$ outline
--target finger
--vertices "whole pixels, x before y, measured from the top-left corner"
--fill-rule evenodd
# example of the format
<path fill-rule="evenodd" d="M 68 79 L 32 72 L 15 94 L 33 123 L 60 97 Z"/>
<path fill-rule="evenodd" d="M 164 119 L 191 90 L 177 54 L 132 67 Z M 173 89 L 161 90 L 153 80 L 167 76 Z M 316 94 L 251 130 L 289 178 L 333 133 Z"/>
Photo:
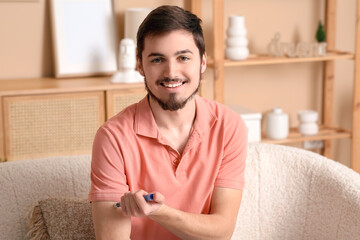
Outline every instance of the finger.
<path fill-rule="evenodd" d="M 124 199 L 124 203 L 126 214 L 127 216 L 131 216 L 132 213 L 131 204 L 132 193 L 130 192 L 126 193 L 125 192 Z"/>
<path fill-rule="evenodd" d="M 161 204 L 164 203 L 165 199 L 165 198 L 162 194 L 158 192 L 154 192 L 153 195 L 153 201 L 154 201 Z"/>
<path fill-rule="evenodd" d="M 139 214 L 144 215 L 146 207 L 147 207 L 147 203 L 144 197 L 144 196 L 148 193 L 142 190 L 137 191 L 134 195 L 134 199 L 138 207 L 139 213 Z"/>
<path fill-rule="evenodd" d="M 141 213 L 140 209 L 137 202 L 136 196 L 137 195 L 133 193 L 129 198 L 130 202 L 129 200 L 130 211 L 132 216 L 139 216 Z"/>
<path fill-rule="evenodd" d="M 126 203 L 127 193 L 125 193 L 121 198 L 121 208 L 124 215 L 127 216 L 129 215 L 128 209 Z"/>

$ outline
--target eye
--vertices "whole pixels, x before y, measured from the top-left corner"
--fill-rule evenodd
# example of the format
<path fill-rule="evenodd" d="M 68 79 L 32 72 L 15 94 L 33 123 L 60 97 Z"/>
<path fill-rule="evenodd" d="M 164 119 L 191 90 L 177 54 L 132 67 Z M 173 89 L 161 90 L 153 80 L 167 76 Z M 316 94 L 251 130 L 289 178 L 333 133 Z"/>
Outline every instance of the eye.
<path fill-rule="evenodd" d="M 180 60 L 183 61 L 188 61 L 191 59 L 189 57 L 185 56 L 180 56 Z"/>
<path fill-rule="evenodd" d="M 155 58 L 151 60 L 151 63 L 159 63 L 163 61 L 163 59 L 161 58 Z"/>

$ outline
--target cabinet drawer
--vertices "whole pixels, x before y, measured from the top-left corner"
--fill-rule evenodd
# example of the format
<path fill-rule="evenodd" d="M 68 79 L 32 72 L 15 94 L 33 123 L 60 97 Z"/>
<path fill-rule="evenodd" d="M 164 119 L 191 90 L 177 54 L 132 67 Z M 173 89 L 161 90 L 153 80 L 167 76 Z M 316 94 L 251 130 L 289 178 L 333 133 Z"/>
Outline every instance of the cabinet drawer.
<path fill-rule="evenodd" d="M 54 94 L 30 96 L 12 96 L 3 98 L 4 116 L 5 152 L 7 160 L 13 160 L 37 158 L 62 155 L 85 154 L 91 154 L 92 142 L 97 129 L 105 121 L 104 100 L 104 92 L 88 92 L 84 93 Z"/>
<path fill-rule="evenodd" d="M 139 102 L 140 100 L 144 98 L 147 93 L 145 89 L 140 88 L 138 89 L 133 89 L 115 90 L 107 91 L 107 119 L 108 119 L 115 115 L 131 104 Z"/>

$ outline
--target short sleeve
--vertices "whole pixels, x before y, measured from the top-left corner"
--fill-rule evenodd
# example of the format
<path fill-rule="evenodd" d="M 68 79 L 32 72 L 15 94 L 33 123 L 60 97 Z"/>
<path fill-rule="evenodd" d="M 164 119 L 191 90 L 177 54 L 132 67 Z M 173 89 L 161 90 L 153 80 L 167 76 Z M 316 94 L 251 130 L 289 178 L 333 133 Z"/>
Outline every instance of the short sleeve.
<path fill-rule="evenodd" d="M 246 161 L 247 153 L 247 128 L 243 120 L 239 115 L 234 113 L 231 118 L 224 122 L 224 148 L 223 157 L 215 184 L 216 187 L 224 187 L 238 189 L 243 189 L 245 184 L 244 174 L 245 170 Z"/>
<path fill-rule="evenodd" d="M 118 143 L 115 138 L 107 128 L 101 127 L 97 132 L 93 144 L 91 170 L 91 186 L 88 198 L 90 202 L 93 201 L 119 201 L 121 197 L 129 188 L 127 184 L 122 155 Z"/>

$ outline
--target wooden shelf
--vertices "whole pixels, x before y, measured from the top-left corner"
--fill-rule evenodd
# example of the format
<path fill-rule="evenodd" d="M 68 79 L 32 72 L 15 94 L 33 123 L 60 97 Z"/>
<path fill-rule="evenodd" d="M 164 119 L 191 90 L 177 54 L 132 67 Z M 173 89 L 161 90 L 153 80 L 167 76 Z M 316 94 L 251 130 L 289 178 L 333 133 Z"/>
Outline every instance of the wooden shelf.
<path fill-rule="evenodd" d="M 239 66 L 259 65 L 278 64 L 290 63 L 313 62 L 317 62 L 333 60 L 344 59 L 354 59 L 354 54 L 348 52 L 332 51 L 328 52 L 326 56 L 318 57 L 303 57 L 299 58 L 299 57 L 295 58 L 285 57 L 275 57 L 267 55 L 255 54 L 250 55 L 246 60 L 238 61 L 234 61 L 226 59 L 224 61 L 224 67 Z M 210 58 L 208 61 L 208 67 L 214 67 L 214 61 Z"/>
<path fill-rule="evenodd" d="M 297 128 L 291 128 L 287 139 L 278 140 L 270 139 L 266 138 L 264 134 L 263 135 L 261 142 L 267 143 L 278 144 L 295 143 L 307 141 L 324 140 L 343 139 L 347 138 L 351 138 L 351 133 L 347 130 L 335 127 L 321 126 L 319 128 L 319 133 L 315 135 L 307 136 L 300 134 L 297 130 Z"/>
<path fill-rule="evenodd" d="M 133 89 L 144 89 L 144 83 L 111 83 L 109 75 L 106 77 L 96 77 L 74 78 L 47 78 L 25 79 L 6 79 L 0 80 L 0 96 L 15 95 L 47 94 L 60 93 L 91 91 L 105 91 L 110 90 Z"/>

